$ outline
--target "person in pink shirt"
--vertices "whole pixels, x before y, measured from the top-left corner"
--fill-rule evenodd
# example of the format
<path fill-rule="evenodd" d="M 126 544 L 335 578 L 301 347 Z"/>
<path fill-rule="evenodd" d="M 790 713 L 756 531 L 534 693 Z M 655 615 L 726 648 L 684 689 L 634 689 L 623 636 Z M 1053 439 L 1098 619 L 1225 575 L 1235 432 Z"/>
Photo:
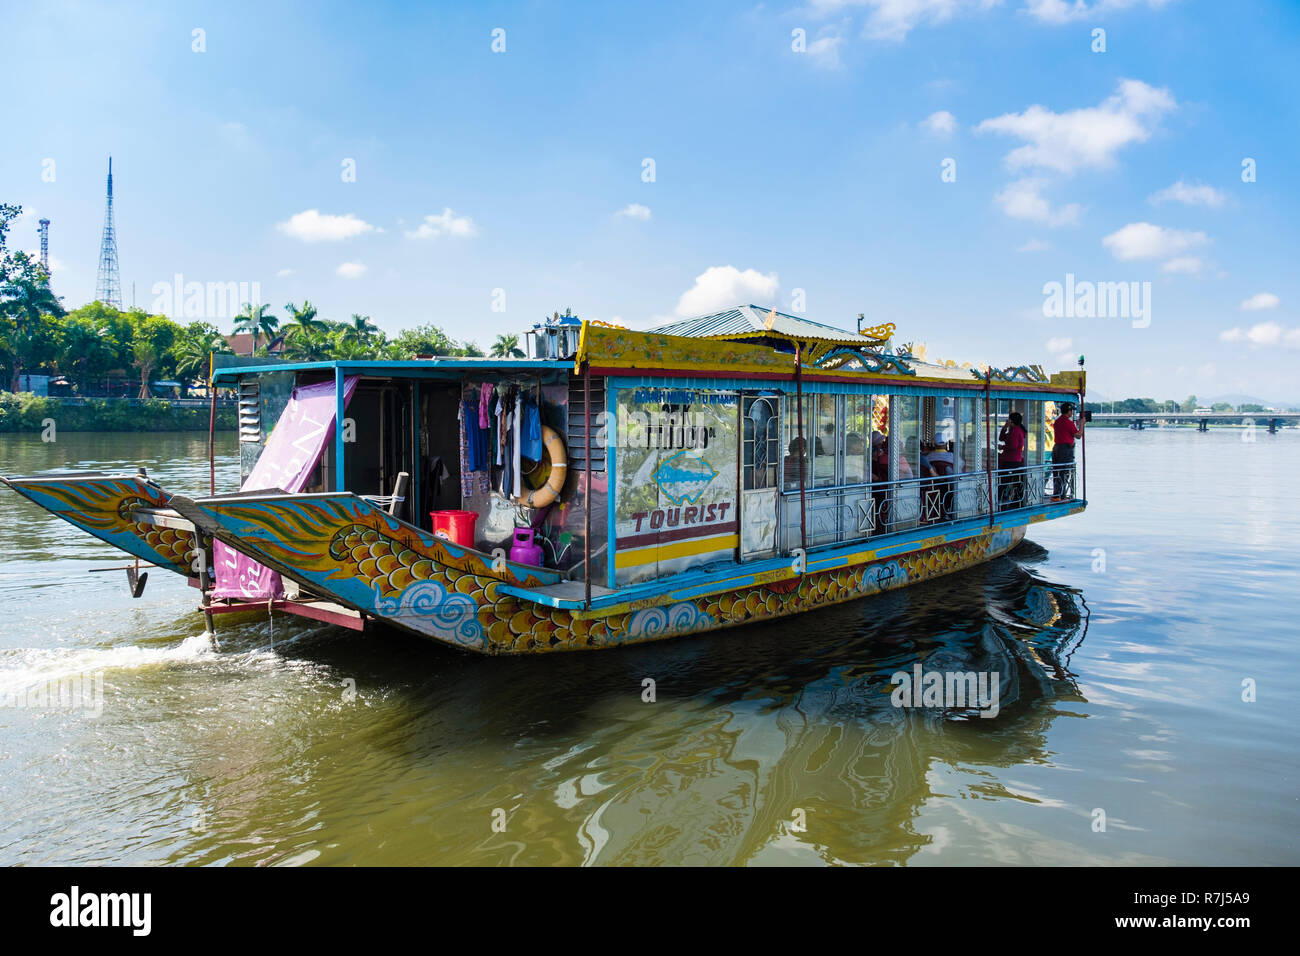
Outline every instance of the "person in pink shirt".
<path fill-rule="evenodd" d="M 1008 421 L 999 432 L 1000 451 L 998 463 L 999 471 L 1010 470 L 1011 474 L 999 475 L 998 492 L 1000 507 L 1020 507 L 1023 502 L 1024 458 L 1027 440 L 1027 432 L 1020 412 L 1012 411 L 1008 417 Z"/>
<path fill-rule="evenodd" d="M 1062 407 L 1062 413 L 1053 421 L 1054 447 L 1052 453 L 1054 488 L 1053 498 L 1060 499 L 1072 497 L 1072 482 L 1074 467 L 1075 441 L 1082 438 L 1082 430 L 1073 420 L 1073 405 L 1067 404 Z"/>

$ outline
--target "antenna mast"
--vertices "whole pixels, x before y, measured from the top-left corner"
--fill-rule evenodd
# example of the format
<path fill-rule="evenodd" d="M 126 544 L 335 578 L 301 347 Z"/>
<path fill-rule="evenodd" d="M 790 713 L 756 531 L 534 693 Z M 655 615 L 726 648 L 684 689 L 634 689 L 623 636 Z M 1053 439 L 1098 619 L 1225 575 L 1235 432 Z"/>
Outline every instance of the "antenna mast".
<path fill-rule="evenodd" d="M 107 193 L 106 208 L 96 289 L 96 299 L 119 310 L 122 308 L 120 279 L 113 209 L 113 198 L 112 161 L 110 156 L 107 183 Z"/>

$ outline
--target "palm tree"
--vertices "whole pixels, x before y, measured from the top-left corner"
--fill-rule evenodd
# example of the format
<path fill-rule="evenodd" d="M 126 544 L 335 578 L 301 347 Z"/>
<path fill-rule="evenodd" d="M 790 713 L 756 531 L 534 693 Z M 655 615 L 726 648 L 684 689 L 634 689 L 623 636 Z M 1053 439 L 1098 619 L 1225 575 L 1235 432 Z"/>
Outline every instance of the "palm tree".
<path fill-rule="evenodd" d="M 324 323 L 317 318 L 318 309 L 305 299 L 301 307 L 295 306 L 293 302 L 288 302 L 285 307 L 289 316 L 285 326 L 288 333 L 292 336 L 308 335 L 324 328 Z"/>
<path fill-rule="evenodd" d="M 372 358 L 375 350 L 372 344 L 363 341 L 357 338 L 353 327 L 347 327 L 335 333 L 332 338 L 330 352 L 333 358 L 339 360 L 359 360 Z"/>
<path fill-rule="evenodd" d="M 522 358 L 526 355 L 519 347 L 519 336 L 513 335 L 499 335 L 491 349 L 490 355 L 496 358 L 517 357 Z"/>
<path fill-rule="evenodd" d="M 347 335 L 355 341 L 364 343 L 369 341 L 380 329 L 371 321 L 369 316 L 353 313 L 351 317 L 352 323 L 347 330 Z"/>
<path fill-rule="evenodd" d="M 318 323 L 316 327 L 306 331 L 301 331 L 298 326 L 293 326 L 284 350 L 285 357 L 301 361 L 316 361 L 331 358 L 332 340 L 327 326 L 323 323 Z"/>
<path fill-rule="evenodd" d="M 49 288 L 49 276 L 37 261 L 22 251 L 7 257 L 5 281 L 0 286 L 0 318 L 8 317 L 12 322 L 12 328 L 8 332 L 8 349 L 12 354 L 12 391 L 18 390 L 28 338 L 33 334 L 43 315 L 62 317 L 65 313 L 59 300 Z"/>
<path fill-rule="evenodd" d="M 279 320 L 269 312 L 270 306 L 265 304 L 254 305 L 246 303 L 240 313 L 235 317 L 234 326 L 234 332 L 251 332 L 253 339 L 253 351 L 256 352 L 258 346 L 257 339 L 259 332 L 267 337 L 268 343 L 274 338 L 279 326 Z"/>
<path fill-rule="evenodd" d="M 225 338 L 214 330 L 210 331 L 205 330 L 185 337 L 175 354 L 177 362 L 175 371 L 178 379 L 184 382 L 194 378 L 207 379 L 211 354 L 229 354 L 231 350 Z"/>

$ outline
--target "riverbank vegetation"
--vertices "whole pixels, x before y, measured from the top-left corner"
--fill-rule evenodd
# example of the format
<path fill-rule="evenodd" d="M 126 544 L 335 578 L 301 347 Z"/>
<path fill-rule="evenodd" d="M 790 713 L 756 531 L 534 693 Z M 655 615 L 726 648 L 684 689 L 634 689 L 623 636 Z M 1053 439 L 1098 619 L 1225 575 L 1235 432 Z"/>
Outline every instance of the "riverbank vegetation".
<path fill-rule="evenodd" d="M 0 391 L 0 433 L 47 432 L 51 423 L 56 431 L 83 432 L 151 432 L 208 430 L 210 409 L 204 402 L 184 405 L 163 399 L 130 400 L 126 399 L 68 399 L 35 395 L 29 392 L 17 393 Z M 216 430 L 233 431 L 236 427 L 236 408 L 228 406 L 216 409 Z"/>
<path fill-rule="evenodd" d="M 121 394 L 127 381 L 130 393 L 147 400 L 159 392 L 184 394 L 206 381 L 209 353 L 231 353 L 230 339 L 239 334 L 251 345 L 242 354 L 275 355 L 294 360 L 401 360 L 424 356 L 480 356 L 485 354 L 474 341 L 457 341 L 434 323 L 407 329 L 391 337 L 379 329 L 368 315 L 354 314 L 346 321 L 323 318 L 309 301 L 286 303 L 282 316 L 267 304 L 245 304 L 226 332 L 208 320 L 198 319 L 184 323 L 137 308 L 123 310 L 95 301 L 69 311 L 51 289 L 49 276 L 35 256 L 7 247 L 8 230 L 21 213 L 21 206 L 0 204 L 0 387 L 19 393 L 23 375 L 45 375 L 56 381 L 61 395 L 101 396 L 114 387 Z M 516 336 L 501 336 L 492 348 L 493 355 L 521 355 Z M 179 383 L 160 388 L 158 381 Z"/>

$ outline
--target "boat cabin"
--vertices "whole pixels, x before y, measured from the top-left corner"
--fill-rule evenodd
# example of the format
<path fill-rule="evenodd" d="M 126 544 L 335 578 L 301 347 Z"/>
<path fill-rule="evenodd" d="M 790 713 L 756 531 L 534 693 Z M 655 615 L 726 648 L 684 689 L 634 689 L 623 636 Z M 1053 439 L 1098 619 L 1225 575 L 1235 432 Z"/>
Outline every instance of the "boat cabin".
<path fill-rule="evenodd" d="M 349 491 L 381 503 L 390 514 L 427 532 L 441 530 L 440 515 L 466 511 L 474 517 L 464 543 L 485 554 L 512 549 L 518 529 L 531 532 L 531 561 L 601 594 L 731 568 L 758 570 L 820 552 L 873 548 L 993 524 L 994 519 L 1039 520 L 1084 499 L 1082 462 L 1053 462 L 1052 422 L 1066 403 L 1081 407 L 1082 371 L 1047 376 L 1036 365 L 1000 369 L 926 360 L 907 346 L 893 347 L 893 325 L 851 332 L 750 305 L 644 332 L 567 318 L 534 329 L 529 357 L 293 363 L 218 355 L 212 382 L 238 390 L 241 484 L 245 491 L 269 488 L 307 492 Z M 317 459 L 297 488 L 276 481 L 296 454 Z M 1024 434 L 1005 438 L 1014 411 Z"/>

